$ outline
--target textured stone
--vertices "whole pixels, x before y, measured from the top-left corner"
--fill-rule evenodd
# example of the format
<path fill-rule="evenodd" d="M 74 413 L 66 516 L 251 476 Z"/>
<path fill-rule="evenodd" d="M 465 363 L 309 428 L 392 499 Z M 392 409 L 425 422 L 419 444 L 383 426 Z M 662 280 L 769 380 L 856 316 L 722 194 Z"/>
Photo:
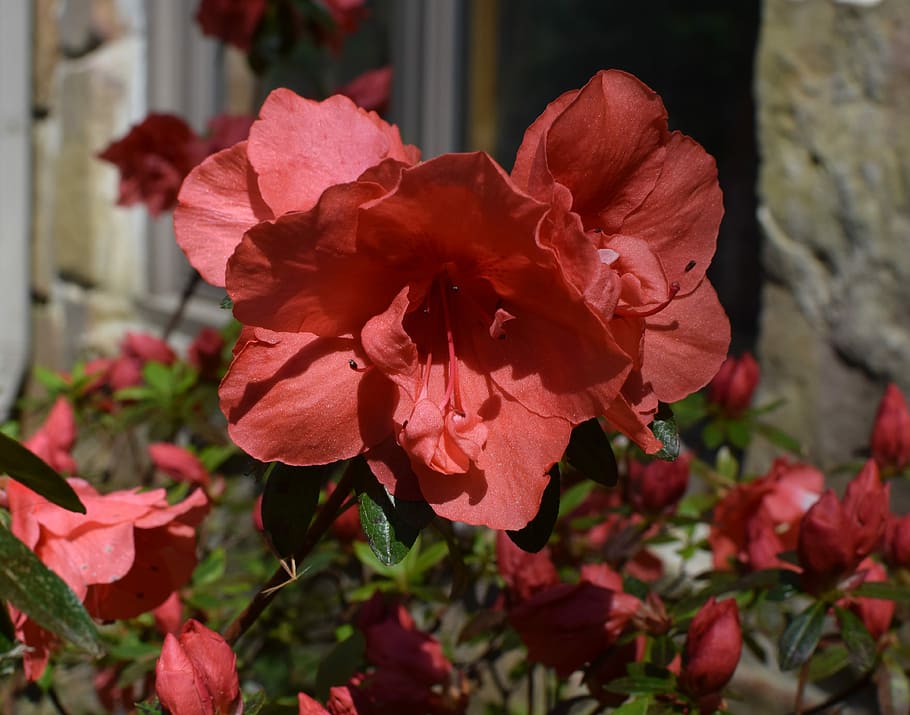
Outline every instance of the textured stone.
<path fill-rule="evenodd" d="M 826 465 L 855 457 L 865 448 L 876 404 L 884 382 L 891 379 L 910 389 L 910 161 L 910 2 L 837 3 L 832 0 L 765 0 L 756 77 L 761 158 L 759 219 L 765 233 L 764 264 L 769 281 L 765 289 L 759 353 L 763 363 L 763 399 L 786 398 L 789 403 L 776 415 L 780 425 L 801 439 L 811 457 Z"/>

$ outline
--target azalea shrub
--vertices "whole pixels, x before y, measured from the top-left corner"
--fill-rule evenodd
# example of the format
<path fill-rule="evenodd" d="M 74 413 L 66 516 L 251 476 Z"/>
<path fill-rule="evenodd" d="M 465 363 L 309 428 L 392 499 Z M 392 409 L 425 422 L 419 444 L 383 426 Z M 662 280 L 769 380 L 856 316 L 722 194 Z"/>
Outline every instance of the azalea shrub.
<path fill-rule="evenodd" d="M 0 437 L 0 503 L 0 657 L 5 703 L 44 696 L 62 712 L 375 714 L 737 712 L 739 703 L 763 695 L 754 683 L 790 683 L 785 708 L 816 711 L 861 692 L 887 713 L 908 712 L 910 517 L 891 510 L 890 491 L 910 476 L 910 412 L 898 386 L 887 386 L 863 457 L 837 471 L 849 475 L 840 491 L 774 423 L 775 405 L 754 405 L 761 369 L 751 354 L 729 357 L 730 325 L 707 276 L 724 207 L 713 159 L 692 139 L 669 128 L 661 99 L 635 76 L 607 69 L 553 101 L 527 130 L 510 172 L 481 151 L 422 159 L 394 125 L 341 93 L 319 101 L 277 88 L 263 102 L 256 119 L 219 117 L 201 138 L 179 118 L 153 115 L 99 155 L 121 170 L 120 204 L 143 202 L 152 214 L 174 210 L 175 236 L 199 278 L 225 291 L 226 326 L 204 328 L 183 352 L 165 338 L 135 331 L 124 335 L 117 354 L 84 359 L 65 374 L 35 368 L 45 397 L 28 401 Z M 249 52 L 280 22 L 335 51 L 362 3 L 201 2 L 202 29 Z M 762 474 L 743 468 L 752 440 L 771 441 L 780 455 Z M 94 698 L 74 701 L 64 684 L 91 671 Z"/>

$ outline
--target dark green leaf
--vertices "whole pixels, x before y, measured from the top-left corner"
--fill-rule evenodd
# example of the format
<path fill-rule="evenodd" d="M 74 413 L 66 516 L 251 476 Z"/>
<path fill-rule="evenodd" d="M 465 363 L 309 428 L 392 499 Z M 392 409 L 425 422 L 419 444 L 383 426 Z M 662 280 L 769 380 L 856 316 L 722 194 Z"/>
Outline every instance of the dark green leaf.
<path fill-rule="evenodd" d="M 41 459 L 16 440 L 0 432 L 0 473 L 5 473 L 55 504 L 67 510 L 85 514 L 86 510 L 73 489 L 60 475 Z"/>
<path fill-rule="evenodd" d="M 316 691 L 316 697 L 320 700 L 325 700 L 328 696 L 330 687 L 346 684 L 356 673 L 362 669 L 366 646 L 365 639 L 361 631 L 355 630 L 348 638 L 336 644 L 320 662 L 317 670 L 315 687 Z"/>
<path fill-rule="evenodd" d="M 877 690 L 877 697 L 880 710 L 883 715 L 906 715 L 910 710 L 910 681 L 906 672 L 899 662 L 895 659 L 890 651 L 886 651 L 882 657 L 881 663 L 875 674 L 875 679 Z"/>
<path fill-rule="evenodd" d="M 233 301 L 229 296 L 225 296 L 221 301 L 219 307 L 224 310 L 233 310 Z"/>
<path fill-rule="evenodd" d="M 554 528 L 559 511 L 560 489 L 560 476 L 558 466 L 554 465 L 550 471 L 550 480 L 544 491 L 538 513 L 525 527 L 519 530 L 510 530 L 506 532 L 510 539 L 524 551 L 532 553 L 540 552 L 547 543 Z"/>
<path fill-rule="evenodd" d="M 655 454 L 656 458 L 668 461 L 673 461 L 679 456 L 680 444 L 678 428 L 671 409 L 664 403 L 660 403 L 656 416 L 650 426 L 652 432 L 663 444 L 662 449 Z"/>
<path fill-rule="evenodd" d="M 61 578 L 46 567 L 30 549 L 5 528 L 0 528 L 0 600 L 7 600 L 37 623 L 95 656 L 99 656 L 104 653 L 94 624 L 78 598 Z"/>
<path fill-rule="evenodd" d="M 706 425 L 702 432 L 702 440 L 708 449 L 716 449 L 724 442 L 725 436 L 725 431 L 719 421 L 713 421 Z"/>
<path fill-rule="evenodd" d="M 755 424 L 756 430 L 771 443 L 780 448 L 795 454 L 800 454 L 802 450 L 798 441 L 778 428 L 763 422 L 759 422 Z"/>
<path fill-rule="evenodd" d="M 851 595 L 901 602 L 910 602 L 910 586 L 902 585 L 896 583 L 886 582 L 865 582 L 855 589 L 851 591 Z"/>
<path fill-rule="evenodd" d="M 622 694 L 653 694 L 673 691 L 675 687 L 673 679 L 644 676 L 631 676 L 614 680 L 607 684 L 605 689 L 611 692 Z"/>
<path fill-rule="evenodd" d="M 788 670 L 798 667 L 811 657 L 821 637 L 826 611 L 826 604 L 822 602 L 816 602 L 793 619 L 782 634 L 779 645 L 779 662 L 781 670 Z"/>
<path fill-rule="evenodd" d="M 850 610 L 835 606 L 835 613 L 840 624 L 842 638 L 849 651 L 851 661 L 855 667 L 864 672 L 869 670 L 874 666 L 877 654 L 876 643 L 861 619 Z"/>
<path fill-rule="evenodd" d="M 666 667 L 672 662 L 678 651 L 674 641 L 667 635 L 656 637 L 651 645 L 650 656 L 650 661 L 656 665 L 662 667 Z"/>
<path fill-rule="evenodd" d="M 381 563 L 387 566 L 391 566 L 400 562 L 407 554 L 419 535 L 420 529 L 402 515 L 390 496 L 371 474 L 367 474 L 358 479 L 358 493 L 360 521 L 372 550 Z M 414 503 L 408 503 L 410 508 Z"/>
<path fill-rule="evenodd" d="M 150 702 L 146 702 L 136 703 L 135 705 L 138 715 L 161 715 L 163 709 L 156 697 Z"/>
<path fill-rule="evenodd" d="M 814 654 L 811 659 L 809 665 L 808 678 L 809 682 L 814 682 L 825 679 L 839 672 L 848 666 L 850 662 L 850 654 L 845 646 L 838 644 L 819 651 Z"/>
<path fill-rule="evenodd" d="M 572 432 L 569 444 L 566 450 L 566 459 L 572 466 L 590 479 L 605 486 L 612 487 L 618 483 L 618 468 L 611 442 L 596 418 L 583 422 L 575 427 Z"/>
<path fill-rule="evenodd" d="M 321 487 L 327 476 L 333 469 L 333 465 L 321 465 L 310 467 L 290 466 L 275 462 L 269 469 L 262 500 L 262 520 L 264 532 L 278 558 L 288 558 L 295 554 L 301 546 L 318 504 Z"/>
<path fill-rule="evenodd" d="M 748 445 L 751 439 L 751 425 L 745 420 L 730 420 L 727 424 L 727 434 L 732 445 L 740 449 L 745 449 Z"/>

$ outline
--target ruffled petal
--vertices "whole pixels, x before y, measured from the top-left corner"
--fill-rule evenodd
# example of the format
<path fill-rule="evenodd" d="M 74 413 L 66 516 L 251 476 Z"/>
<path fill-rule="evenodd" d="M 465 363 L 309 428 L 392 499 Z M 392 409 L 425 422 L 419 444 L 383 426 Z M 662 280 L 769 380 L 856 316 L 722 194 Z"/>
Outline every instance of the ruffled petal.
<path fill-rule="evenodd" d="M 208 158 L 194 169 L 183 182 L 174 214 L 174 225 L 176 240 L 191 264 L 208 283 L 217 286 L 224 286 L 224 275 L 227 262 L 246 230 L 259 223 L 274 218 L 275 214 L 265 203 L 260 194 L 255 174 L 247 158 L 247 142 L 241 142 Z"/>
<path fill-rule="evenodd" d="M 641 371 L 644 382 L 651 384 L 655 394 L 661 401 L 669 403 L 677 401 L 706 385 L 715 375 L 726 357 L 730 340 L 730 323 L 710 282 L 706 278 L 693 292 L 684 297 L 675 299 L 664 309 L 655 315 L 647 318 Z"/>
<path fill-rule="evenodd" d="M 249 230 L 228 263 L 227 289 L 234 302 L 234 314 L 242 323 L 283 332 L 305 332 L 326 336 L 357 332 L 369 318 L 385 309 L 400 287 L 401 282 L 381 258 L 358 250 L 356 233 L 359 206 L 386 193 L 382 187 L 373 183 L 353 183 L 328 188 L 311 211 L 282 216 L 273 223 L 263 224 Z"/>
<path fill-rule="evenodd" d="M 654 187 L 660 173 L 668 134 L 666 112 L 659 96 L 635 77 L 620 71 L 600 71 L 583 87 L 564 110 L 555 118 L 546 135 L 546 155 L 548 167 L 554 179 L 571 190 L 574 198 L 573 209 L 585 219 L 586 227 L 597 225 L 607 233 L 614 233 L 628 214 L 642 203 Z"/>
<path fill-rule="evenodd" d="M 354 181 L 363 171 L 387 158 L 391 158 L 408 163 L 416 161 L 416 149 L 403 145 L 397 128 L 384 122 L 374 113 L 359 108 L 347 97 L 336 95 L 321 102 L 305 99 L 286 89 L 277 89 L 270 94 L 261 108 L 259 121 L 254 123 L 250 132 L 248 152 L 250 160 L 258 176 L 262 195 L 276 215 L 294 211 L 306 211 L 314 205 L 324 190 L 333 185 Z"/>
<path fill-rule="evenodd" d="M 391 418 L 396 400 L 394 385 L 368 363 L 360 347 L 350 338 L 319 338 L 314 335 L 257 331 L 257 339 L 247 342 L 235 358 L 220 387 L 221 406 L 229 422 L 229 431 L 234 442 L 252 456 L 263 461 L 278 461 L 294 465 L 322 464 L 352 457 L 384 439 L 392 430 Z"/>
<path fill-rule="evenodd" d="M 694 140 L 675 131 L 670 137 L 658 180 L 648 197 L 622 224 L 621 233 L 645 240 L 660 258 L 670 281 L 679 282 L 681 295 L 689 293 L 700 283 L 715 251 L 717 234 L 724 211 L 722 194 L 717 179 L 717 171 L 714 159 Z"/>

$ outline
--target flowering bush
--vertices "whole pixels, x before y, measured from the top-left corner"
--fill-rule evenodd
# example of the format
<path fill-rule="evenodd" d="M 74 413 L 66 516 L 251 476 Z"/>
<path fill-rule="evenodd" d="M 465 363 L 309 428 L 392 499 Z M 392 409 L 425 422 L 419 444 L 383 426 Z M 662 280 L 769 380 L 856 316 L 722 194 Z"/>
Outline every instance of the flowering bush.
<path fill-rule="evenodd" d="M 158 336 L 127 333 L 117 355 L 80 362 L 67 374 L 36 371 L 48 394 L 44 424 L 24 442 L 0 435 L 0 598 L 0 669 L 59 702 L 55 675 L 92 654 L 99 708 L 147 713 L 406 713 L 733 712 L 756 678 L 776 681 L 789 672 L 795 710 L 819 708 L 867 686 L 886 713 L 907 712 L 909 517 L 890 511 L 891 482 L 907 477 L 910 413 L 898 387 L 888 386 L 871 433 L 869 455 L 840 497 L 772 421 L 773 406 L 751 406 L 761 371 L 753 356 L 727 357 L 731 329 L 707 276 L 723 208 L 714 162 L 693 139 L 669 130 L 661 98 L 633 76 L 609 69 L 552 102 L 526 132 L 511 173 L 485 153 L 447 154 L 424 161 L 393 125 L 342 95 L 316 102 L 281 88 L 268 95 L 256 120 L 218 118 L 203 139 L 176 118 L 153 117 L 102 154 L 122 168 L 121 203 L 143 201 L 152 213 L 174 208 L 176 240 L 201 278 L 226 290 L 236 324 L 200 332 L 184 355 Z M 284 17 L 292 34 L 312 30 L 301 3 L 202 2 L 197 12 L 205 30 L 252 53 Z M 332 45 L 359 22 L 362 2 L 324 2 L 324 41 Z M 769 438 L 785 451 L 763 474 L 749 473 L 738 461 L 755 434 Z M 811 691 L 815 682 L 835 688 L 827 697 Z"/>

